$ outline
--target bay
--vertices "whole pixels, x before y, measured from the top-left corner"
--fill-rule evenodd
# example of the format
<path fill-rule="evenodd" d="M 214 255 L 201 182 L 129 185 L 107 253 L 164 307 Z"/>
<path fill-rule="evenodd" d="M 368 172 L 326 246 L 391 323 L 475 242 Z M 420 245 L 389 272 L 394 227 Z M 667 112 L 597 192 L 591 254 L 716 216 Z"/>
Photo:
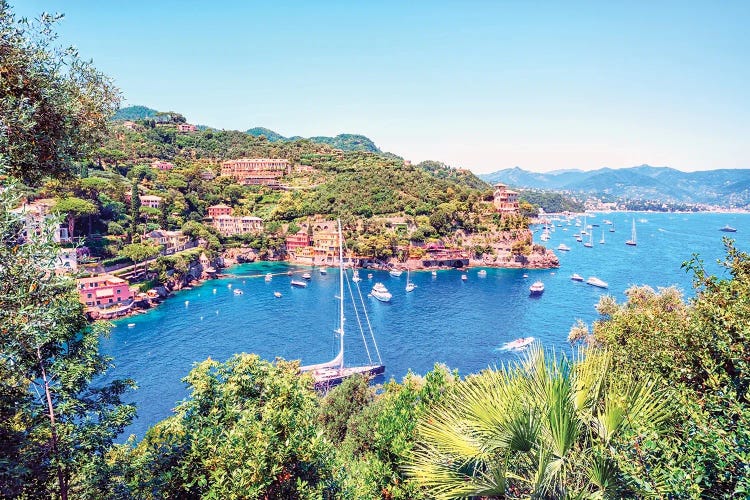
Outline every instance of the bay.
<path fill-rule="evenodd" d="M 545 245 L 555 249 L 561 242 L 572 248 L 569 252 L 557 251 L 561 268 L 550 270 L 510 270 L 487 268 L 486 278 L 478 275 L 479 268 L 468 269 L 465 282 L 458 270 L 440 270 L 434 278 L 429 271 L 412 273 L 412 280 L 418 287 L 413 293 L 405 293 L 406 274 L 392 278 L 387 272 L 361 270 L 361 289 L 365 296 L 376 281 L 384 283 L 394 296 L 390 304 L 364 296 L 386 370 L 385 377 L 400 380 L 409 370 L 422 375 L 441 362 L 463 375 L 518 358 L 517 354 L 498 350 L 503 344 L 520 337 L 534 336 L 546 347 L 570 351 L 566 336 L 577 319 L 590 323 L 598 318 L 594 306 L 604 293 L 623 301 L 626 289 L 633 285 L 678 286 L 688 297 L 692 294 L 691 277 L 680 266 L 698 252 L 710 273 L 723 273 L 716 261 L 725 255 L 721 237 L 730 235 L 741 250 L 750 251 L 750 213 L 606 213 L 587 220 L 594 226 L 593 248 L 586 248 L 572 237 L 580 228 L 565 225 L 556 228 Z M 188 395 L 182 379 L 196 362 L 209 358 L 224 361 L 238 352 L 256 353 L 269 360 L 280 357 L 314 363 L 330 360 L 338 349 L 333 332 L 337 325 L 338 269 L 329 269 L 327 274 L 282 263 L 262 262 L 231 267 L 231 277 L 211 281 L 177 294 L 149 313 L 115 322 L 110 336 L 102 340 L 102 351 L 114 360 L 108 378 L 135 378 L 139 388 L 125 397 L 138 405 L 138 419 L 124 432 L 141 438 L 149 427 L 170 414 L 173 407 Z M 346 362 L 351 365 L 368 362 L 354 315 L 347 315 Z M 287 271 L 310 271 L 313 276 L 307 288 L 291 288 Z M 570 280 L 572 273 L 600 278 L 609 284 L 608 291 Z M 540 298 L 530 297 L 528 288 L 536 279 L 545 282 L 545 292 Z M 623 244 L 630 236 L 631 221 L 636 220 L 638 244 L 635 248 Z M 727 223 L 739 231 L 729 234 L 718 231 Z M 280 273 L 269 283 L 262 278 L 267 272 Z M 602 221 L 614 221 L 614 234 Z M 274 297 L 274 290 L 283 293 L 281 298 Z M 598 243 L 604 231 L 605 244 Z"/>

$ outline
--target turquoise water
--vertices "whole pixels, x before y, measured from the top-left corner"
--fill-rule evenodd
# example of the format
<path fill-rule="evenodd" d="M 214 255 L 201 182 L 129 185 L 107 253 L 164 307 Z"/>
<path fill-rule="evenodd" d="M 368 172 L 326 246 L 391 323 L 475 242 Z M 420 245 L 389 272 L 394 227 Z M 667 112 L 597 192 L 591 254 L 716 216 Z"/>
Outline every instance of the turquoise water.
<path fill-rule="evenodd" d="M 411 273 L 418 288 L 410 294 L 405 293 L 406 273 L 395 279 L 382 271 L 360 271 L 362 292 L 366 293 L 377 280 L 385 284 L 393 295 L 392 303 L 382 303 L 370 297 L 365 299 L 386 370 L 385 377 L 401 378 L 409 370 L 422 374 L 440 361 L 464 375 L 514 358 L 518 355 L 498 350 L 505 342 L 532 335 L 546 346 L 568 349 L 567 333 L 578 318 L 590 322 L 597 318 L 594 306 L 602 294 L 608 293 L 624 301 L 624 291 L 633 284 L 646 284 L 655 288 L 675 285 L 691 295 L 691 278 L 679 266 L 695 252 L 699 253 L 712 273 L 721 271 L 714 261 L 723 256 L 720 227 L 729 224 L 739 230 L 732 235 L 740 249 L 750 252 L 750 214 L 699 214 L 611 213 L 587 220 L 594 225 L 594 248 L 585 248 L 573 238 L 576 226 L 556 227 L 546 245 L 554 249 L 563 241 L 572 251 L 558 253 L 561 268 L 553 270 L 504 270 L 488 268 L 486 277 L 478 276 L 476 267 L 468 271 L 468 280 L 462 282 L 460 270 L 441 270 L 434 278 L 430 272 Z M 134 377 L 140 388 L 128 397 L 138 405 L 139 418 L 126 432 L 142 437 L 147 428 L 170 414 L 171 408 L 188 394 L 181 380 L 196 362 L 210 357 L 222 361 L 239 352 L 254 352 L 269 360 L 278 357 L 316 363 L 332 359 L 338 348 L 333 332 L 337 325 L 338 269 L 329 269 L 327 276 L 314 269 L 307 289 L 291 288 L 289 276 L 277 276 L 269 283 L 262 278 L 268 272 L 303 271 L 297 267 L 265 262 L 238 266 L 230 270 L 234 277 L 212 281 L 178 294 L 150 313 L 116 322 L 110 337 L 102 342 L 103 351 L 115 359 L 109 377 Z M 347 316 L 347 364 L 365 363 L 367 359 L 353 313 Z M 607 291 L 569 280 L 574 272 L 586 278 L 594 275 L 609 283 Z M 528 287 L 537 279 L 544 281 L 545 292 L 540 298 L 529 298 Z M 626 246 L 633 216 L 637 223 L 638 247 Z M 609 233 L 604 218 L 614 221 L 616 233 Z M 604 229 L 606 244 L 598 244 Z M 232 292 L 238 288 L 245 292 L 240 296 Z M 272 292 L 279 291 L 284 295 L 277 299 Z"/>

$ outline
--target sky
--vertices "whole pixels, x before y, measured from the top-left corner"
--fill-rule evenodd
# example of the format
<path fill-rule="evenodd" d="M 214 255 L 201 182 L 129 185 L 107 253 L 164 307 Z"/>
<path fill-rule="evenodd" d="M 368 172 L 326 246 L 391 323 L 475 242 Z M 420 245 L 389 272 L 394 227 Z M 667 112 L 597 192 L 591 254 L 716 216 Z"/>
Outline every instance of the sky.
<path fill-rule="evenodd" d="M 36 17 L 42 11 L 66 14 L 58 27 L 61 45 L 74 45 L 84 57 L 114 79 L 128 105 L 144 105 L 161 111 L 179 111 L 192 123 L 239 130 L 261 125 L 288 137 L 358 133 L 370 137 L 380 148 L 415 162 L 430 159 L 483 174 L 516 166 L 529 170 L 617 168 L 646 164 L 672 167 L 684 171 L 750 167 L 750 2 L 618 1 L 375 1 L 168 1 L 9 0 L 18 16 Z"/>

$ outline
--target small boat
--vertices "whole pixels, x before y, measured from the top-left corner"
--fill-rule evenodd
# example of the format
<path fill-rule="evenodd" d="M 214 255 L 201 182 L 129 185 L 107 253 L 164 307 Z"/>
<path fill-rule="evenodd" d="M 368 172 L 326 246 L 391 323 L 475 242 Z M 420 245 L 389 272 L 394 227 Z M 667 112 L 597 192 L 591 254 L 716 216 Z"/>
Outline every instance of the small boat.
<path fill-rule="evenodd" d="M 132 328 L 135 327 L 135 323 L 128 323 L 128 328 Z"/>
<path fill-rule="evenodd" d="M 186 307 L 189 305 L 189 300 L 186 300 L 185 303 L 184 303 Z"/>
<path fill-rule="evenodd" d="M 406 292 L 410 292 L 414 291 L 417 287 L 410 279 L 410 271 L 411 270 L 407 269 L 407 282 L 405 288 Z"/>
<path fill-rule="evenodd" d="M 373 278 L 373 274 L 372 273 L 368 273 L 367 277 L 368 279 L 372 279 Z"/>
<path fill-rule="evenodd" d="M 461 279 L 464 281 L 468 280 L 468 276 L 466 274 L 462 274 Z"/>
<path fill-rule="evenodd" d="M 274 295 L 277 298 L 281 298 L 282 296 L 282 294 L 280 292 L 276 291 L 275 290 Z"/>
<path fill-rule="evenodd" d="M 308 272 L 306 272 L 302 274 L 302 278 L 306 280 L 310 280 L 311 278 L 311 274 Z"/>
<path fill-rule="evenodd" d="M 477 275 L 480 277 L 486 277 L 487 275 L 487 271 L 483 269 L 479 271 L 478 271 Z"/>
<path fill-rule="evenodd" d="M 593 230 L 590 234 L 590 238 L 589 241 L 584 243 L 584 247 L 591 248 L 593 247 Z"/>
<path fill-rule="evenodd" d="M 393 269 L 389 272 L 390 276 L 397 277 L 401 276 L 402 272 L 401 270 L 397 269 Z"/>
<path fill-rule="evenodd" d="M 540 281 L 536 281 L 529 287 L 530 295 L 534 296 L 537 295 L 541 295 L 544 291 L 544 284 Z"/>
<path fill-rule="evenodd" d="M 580 275 L 576 273 L 575 273 L 571 276 L 571 280 L 581 282 L 583 282 L 584 278 Z"/>
<path fill-rule="evenodd" d="M 437 276 L 437 273 L 434 269 L 431 273 L 432 276 L 435 277 Z"/>
<path fill-rule="evenodd" d="M 354 271 L 352 279 L 353 282 L 357 283 L 361 281 L 358 271 Z"/>
<path fill-rule="evenodd" d="M 522 277 L 524 278 L 528 278 L 528 274 L 523 274 Z"/>
<path fill-rule="evenodd" d="M 605 234 L 603 230 L 602 232 L 602 236 L 599 242 L 599 244 L 605 244 L 605 238 L 604 234 Z"/>
<path fill-rule="evenodd" d="M 392 299 L 392 295 L 383 284 L 378 282 L 373 287 L 371 291 L 371 295 L 378 300 L 382 302 L 388 302 Z"/>
<path fill-rule="evenodd" d="M 576 239 L 577 242 L 582 242 L 582 238 L 581 236 L 577 236 Z"/>
<path fill-rule="evenodd" d="M 593 277 L 589 277 L 586 283 L 593 286 L 606 289 L 607 287 L 608 289 L 608 284 L 602 280 L 596 277 L 592 276 Z"/>
<path fill-rule="evenodd" d="M 307 286 L 307 282 L 306 281 L 296 280 L 292 279 L 294 280 L 291 280 L 291 286 L 297 287 L 301 287 L 303 288 Z"/>
<path fill-rule="evenodd" d="M 232 288 L 232 284 L 230 283 L 226 286 L 230 289 Z"/>
<path fill-rule="evenodd" d="M 732 233 L 737 231 L 737 229 L 732 227 L 728 225 L 726 225 L 720 229 L 720 231 L 725 232 L 732 232 Z"/>
<path fill-rule="evenodd" d="M 240 289 L 235 289 L 233 293 L 235 294 L 233 295 L 243 295 L 244 292 Z"/>
<path fill-rule="evenodd" d="M 327 273 L 327 268 L 323 267 L 322 269 L 321 267 L 319 271 L 321 275 L 326 275 Z"/>
<path fill-rule="evenodd" d="M 627 241 L 626 240 L 626 245 L 632 246 L 636 246 L 637 245 L 636 232 L 635 220 L 634 218 L 632 222 L 631 239 Z"/>
<path fill-rule="evenodd" d="M 614 221 L 613 223 L 612 221 L 611 226 L 609 229 L 609 233 L 610 232 L 614 233 L 615 231 Z"/>
<path fill-rule="evenodd" d="M 270 272 L 266 274 L 264 279 L 265 279 L 266 282 L 268 282 L 272 281 L 273 276 Z"/>
<path fill-rule="evenodd" d="M 505 343 L 499 350 L 506 351 L 512 351 L 521 350 L 525 348 L 532 343 L 536 339 L 533 337 L 527 337 L 523 338 L 520 338 L 510 342 Z"/>
<path fill-rule="evenodd" d="M 571 250 L 570 247 L 569 247 L 563 243 L 561 243 L 557 248 L 557 250 L 562 251 L 569 251 Z"/>

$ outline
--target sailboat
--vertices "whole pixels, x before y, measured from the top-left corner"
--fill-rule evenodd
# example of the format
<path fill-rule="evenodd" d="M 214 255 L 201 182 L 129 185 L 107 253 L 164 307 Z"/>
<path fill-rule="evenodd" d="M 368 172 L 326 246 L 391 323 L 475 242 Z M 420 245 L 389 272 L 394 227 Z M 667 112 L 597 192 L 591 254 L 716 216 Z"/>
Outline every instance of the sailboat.
<path fill-rule="evenodd" d="M 626 245 L 633 246 L 637 246 L 636 231 L 635 221 L 633 217 L 631 235 L 631 239 L 627 241 L 626 240 Z"/>
<path fill-rule="evenodd" d="M 593 231 L 591 231 L 589 241 L 585 243 L 584 242 L 584 246 L 588 248 L 592 248 L 593 246 Z"/>
<path fill-rule="evenodd" d="M 410 270 L 411 269 L 407 268 L 407 280 L 406 286 L 405 288 L 406 292 L 411 292 L 417 287 L 414 283 L 410 281 Z"/>
<path fill-rule="evenodd" d="M 614 233 L 615 231 L 614 221 L 613 223 L 612 221 L 610 228 L 609 227 L 609 232 L 610 232 Z"/>
<path fill-rule="evenodd" d="M 599 242 L 599 244 L 605 244 L 605 233 L 603 229 L 602 232 L 602 236 Z"/>
<path fill-rule="evenodd" d="M 339 292 L 338 296 L 339 302 L 339 325 L 335 332 L 339 337 L 339 351 L 335 358 L 328 362 L 300 367 L 301 372 L 309 373 L 313 376 L 315 388 L 319 390 L 324 390 L 339 384 L 345 379 L 356 374 L 361 374 L 372 376 L 384 373 L 385 367 L 382 362 L 377 344 L 374 337 L 361 293 L 359 295 L 362 312 L 368 328 L 377 359 L 377 363 L 373 362 L 360 318 L 360 315 L 352 293 L 352 303 L 357 321 L 365 343 L 365 348 L 370 364 L 359 366 L 345 366 L 344 361 L 345 346 L 344 339 L 345 332 L 344 289 L 343 242 L 340 219 L 338 222 L 339 240 Z"/>

